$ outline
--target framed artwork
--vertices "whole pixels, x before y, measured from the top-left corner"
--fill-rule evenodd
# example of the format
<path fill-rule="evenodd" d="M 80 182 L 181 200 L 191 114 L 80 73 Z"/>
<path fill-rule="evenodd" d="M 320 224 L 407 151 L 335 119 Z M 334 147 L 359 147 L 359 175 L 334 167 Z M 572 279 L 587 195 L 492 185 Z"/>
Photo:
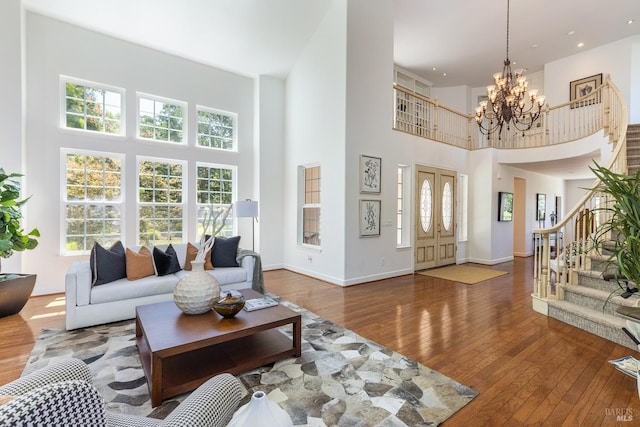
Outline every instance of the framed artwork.
<path fill-rule="evenodd" d="M 570 82 L 570 102 L 593 93 L 593 96 L 571 104 L 571 109 L 577 108 L 598 103 L 601 101 L 600 91 L 595 90 L 602 85 L 602 73 L 595 75 Z"/>
<path fill-rule="evenodd" d="M 360 155 L 360 193 L 374 193 L 379 194 L 381 191 L 381 158 L 364 155 Z"/>
<path fill-rule="evenodd" d="M 498 221 L 512 221 L 513 217 L 513 193 L 509 192 L 499 192 Z"/>
<path fill-rule="evenodd" d="M 545 220 L 546 204 L 546 194 L 537 193 L 536 196 L 536 220 L 542 221 Z"/>
<path fill-rule="evenodd" d="M 380 230 L 381 200 L 360 200 L 359 219 L 360 236 L 380 236 Z"/>

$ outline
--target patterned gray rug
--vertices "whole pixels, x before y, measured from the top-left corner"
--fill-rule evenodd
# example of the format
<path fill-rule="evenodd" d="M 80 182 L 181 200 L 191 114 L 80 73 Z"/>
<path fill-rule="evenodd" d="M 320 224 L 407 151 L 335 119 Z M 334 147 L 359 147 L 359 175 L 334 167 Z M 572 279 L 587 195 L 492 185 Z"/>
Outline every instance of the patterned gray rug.
<path fill-rule="evenodd" d="M 280 300 L 281 304 L 301 313 L 303 326 L 302 333 L 303 349 L 301 358 L 290 358 L 243 374 L 239 376 L 247 392 L 241 404 L 247 403 L 253 391 L 262 390 L 288 412 L 296 426 L 322 427 L 327 426 L 379 426 L 389 427 L 438 425 L 468 403 L 477 395 L 475 391 L 419 363 L 354 333 L 288 301 Z M 84 360 L 91 368 L 95 384 L 107 403 L 107 410 L 163 418 L 174 409 L 185 396 L 167 400 L 159 407 L 151 408 L 147 386 L 135 343 L 135 321 L 127 321 L 71 331 L 60 329 L 43 330 L 37 340 L 23 374 L 60 360 L 74 357 Z M 282 329 L 282 333 L 291 334 L 291 325 Z"/>

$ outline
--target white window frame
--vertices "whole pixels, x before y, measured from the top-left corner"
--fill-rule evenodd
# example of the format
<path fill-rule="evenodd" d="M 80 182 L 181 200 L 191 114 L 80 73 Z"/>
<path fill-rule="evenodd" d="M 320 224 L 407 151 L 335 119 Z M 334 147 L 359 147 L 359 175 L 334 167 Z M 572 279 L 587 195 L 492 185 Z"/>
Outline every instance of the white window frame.
<path fill-rule="evenodd" d="M 171 144 L 174 145 L 187 145 L 188 139 L 188 103 L 183 101 L 176 100 L 159 96 L 138 92 L 136 95 L 136 138 L 140 140 Z M 169 136 L 169 140 L 145 137 L 141 135 L 141 100 L 150 101 L 154 102 L 154 124 L 157 119 L 157 117 L 155 109 L 158 102 L 172 105 L 182 108 L 183 113 L 182 120 L 182 141 L 172 141 Z M 171 132 L 171 128 L 167 128 L 167 132 Z M 156 129 L 155 123 L 153 128 Z"/>
<path fill-rule="evenodd" d="M 231 181 L 232 189 L 230 195 L 230 203 L 233 203 L 237 198 L 237 167 L 232 165 L 217 164 L 211 163 L 197 162 L 194 176 L 195 198 L 197 216 L 196 237 L 195 235 L 196 241 L 201 238 L 201 227 L 204 208 L 205 208 L 211 205 L 208 203 L 201 203 L 199 196 L 199 182 L 200 178 L 198 172 L 198 168 L 203 167 L 211 169 L 227 169 L 231 171 L 232 175 Z M 219 234 L 224 237 L 230 237 L 237 234 L 237 221 L 235 221 L 233 211 L 227 217 L 225 222 L 227 225 L 227 232 Z M 226 206 L 226 204 L 213 204 L 214 208 L 221 206 Z"/>
<path fill-rule="evenodd" d="M 60 253 L 63 255 L 80 255 L 89 253 L 94 243 L 87 242 L 84 249 L 75 251 L 71 251 L 67 249 L 67 219 L 66 210 L 68 206 L 89 206 L 94 205 L 103 206 L 114 206 L 118 208 L 120 213 L 120 232 L 117 239 L 115 237 L 110 240 L 123 240 L 124 233 L 126 228 L 125 213 L 125 204 L 126 174 L 125 155 L 115 153 L 63 148 L 60 151 L 60 169 L 61 209 L 60 220 L 61 218 L 60 235 Z M 108 201 L 104 200 L 68 200 L 67 195 L 67 156 L 69 155 L 92 156 L 117 159 L 121 161 L 120 175 L 120 195 L 117 199 Z M 107 239 L 102 239 L 100 243 L 105 244 Z M 105 237 L 103 229 L 102 237 Z"/>
<path fill-rule="evenodd" d="M 410 207 L 411 199 L 411 167 L 406 165 L 399 164 L 397 170 L 397 201 L 396 210 L 397 208 L 396 218 L 397 222 L 396 227 L 397 232 L 396 239 L 397 248 L 407 248 L 411 246 L 411 236 L 410 215 L 411 211 Z"/>
<path fill-rule="evenodd" d="M 321 203 L 313 203 L 307 204 L 305 195 L 306 187 L 306 170 L 312 168 L 316 167 L 320 168 L 320 201 L 322 197 L 322 166 L 318 163 L 313 163 L 311 164 L 302 165 L 298 167 L 298 202 L 299 206 L 298 213 L 298 244 L 304 247 L 316 249 L 320 249 L 322 244 L 322 224 L 321 226 L 322 212 Z M 318 226 L 319 232 L 319 241 L 318 245 L 304 242 L 304 210 L 309 208 L 320 209 L 320 222 Z"/>
<path fill-rule="evenodd" d="M 154 206 L 181 207 L 182 211 L 181 220 L 182 225 L 181 230 L 181 237 L 174 240 L 170 235 L 169 240 L 175 243 L 186 243 L 189 239 L 188 233 L 187 210 L 187 193 L 186 188 L 189 182 L 187 169 L 188 165 L 187 161 L 173 159 L 139 156 L 136 159 L 136 186 L 137 198 L 136 221 L 136 235 L 135 240 L 137 245 L 152 245 L 169 243 L 164 241 L 157 242 L 156 240 L 142 241 L 141 236 L 140 224 L 141 218 L 141 210 L 143 207 Z M 143 202 L 140 199 L 140 164 L 144 162 L 162 163 L 182 166 L 181 203 L 172 203 L 168 201 L 167 203 Z"/>
<path fill-rule="evenodd" d="M 196 107 L 196 131 L 195 146 L 203 148 L 227 151 L 237 151 L 238 117 L 237 113 L 230 112 L 198 105 Z M 231 148 L 217 147 L 206 145 L 200 145 L 200 120 L 199 113 L 201 112 L 208 113 L 230 117 L 233 121 L 231 144 L 232 144 Z M 212 135 L 206 134 L 205 136 L 210 138 Z"/>
<path fill-rule="evenodd" d="M 76 78 L 64 75 L 60 75 L 60 112 L 59 125 L 61 129 L 68 130 L 74 132 L 88 132 L 95 135 L 125 136 L 126 132 L 126 92 L 124 88 L 117 87 Z M 120 95 L 120 109 L 119 132 L 113 133 L 104 131 L 94 130 L 83 128 L 67 127 L 67 105 L 66 84 L 68 83 L 89 87 L 95 89 L 116 93 Z M 104 115 L 106 114 L 105 103 L 103 99 L 103 115 L 102 119 L 104 124 Z M 84 116 L 86 119 L 86 110 Z"/>
<path fill-rule="evenodd" d="M 458 217 L 458 242 L 466 242 L 468 239 L 468 183 L 469 176 L 465 174 L 458 174 Z"/>

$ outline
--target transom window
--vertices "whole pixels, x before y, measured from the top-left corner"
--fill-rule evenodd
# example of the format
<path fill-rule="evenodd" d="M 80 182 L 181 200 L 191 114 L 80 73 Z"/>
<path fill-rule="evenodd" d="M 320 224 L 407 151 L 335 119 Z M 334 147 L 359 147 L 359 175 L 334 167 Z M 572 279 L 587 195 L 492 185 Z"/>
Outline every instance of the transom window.
<path fill-rule="evenodd" d="M 203 218 L 207 208 L 211 206 L 214 210 L 214 214 L 227 207 L 232 203 L 234 199 L 235 175 L 235 167 L 204 164 L 197 164 L 196 192 L 198 219 L 198 224 L 197 237 L 200 238 L 203 230 Z M 221 230 L 218 234 L 219 236 L 230 237 L 233 235 L 233 215 L 229 214 L 226 218 Z M 211 225 L 209 231 L 216 229 L 220 226 L 224 215 L 220 215 L 217 219 L 217 223 Z"/>
<path fill-rule="evenodd" d="M 150 139 L 167 142 L 182 143 L 186 140 L 184 133 L 186 128 L 185 123 L 186 119 L 185 114 L 186 108 L 186 104 L 178 101 L 173 101 L 146 95 L 139 95 L 138 100 L 139 107 L 138 122 L 138 137 L 146 139 Z"/>
<path fill-rule="evenodd" d="M 304 202 L 302 205 L 302 243 L 316 246 L 320 246 L 321 242 L 320 222 L 321 216 L 320 199 L 321 193 L 320 189 L 321 179 L 320 166 L 313 166 L 311 167 L 303 167 Z"/>
<path fill-rule="evenodd" d="M 63 152 L 65 184 L 64 189 L 64 213 L 65 221 L 62 253 L 67 254 L 85 253 L 90 251 L 95 241 L 104 246 L 109 246 L 122 238 L 123 183 L 122 174 L 124 159 L 117 155 L 112 154 L 81 152 Z"/>
<path fill-rule="evenodd" d="M 156 245 L 183 242 L 184 204 L 184 170 L 185 166 L 184 162 L 164 160 L 138 159 L 138 166 L 138 245 Z"/>
<path fill-rule="evenodd" d="M 118 135 L 123 134 L 123 113 L 124 107 L 122 102 L 124 89 L 117 89 L 63 78 L 64 96 L 64 113 L 63 126 L 67 128 L 99 132 Z"/>
<path fill-rule="evenodd" d="M 198 126 L 197 135 L 197 146 L 206 147 L 228 150 L 234 150 L 236 145 L 236 133 L 237 114 L 211 109 L 205 107 L 197 106 L 197 113 Z"/>

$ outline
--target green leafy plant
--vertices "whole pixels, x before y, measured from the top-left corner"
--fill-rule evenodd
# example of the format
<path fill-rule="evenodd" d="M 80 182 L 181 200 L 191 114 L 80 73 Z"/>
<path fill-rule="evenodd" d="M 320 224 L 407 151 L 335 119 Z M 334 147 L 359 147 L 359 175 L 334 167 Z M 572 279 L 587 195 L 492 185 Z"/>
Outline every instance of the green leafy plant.
<path fill-rule="evenodd" d="M 21 208 L 30 198 L 20 200 L 20 183 L 15 179 L 23 175 L 16 173 L 6 174 L 4 169 L 0 168 L 0 258 L 7 258 L 11 256 L 14 251 L 21 251 L 33 249 L 39 244 L 36 238 L 40 236 L 39 230 L 35 228 L 26 234 L 21 227 L 21 221 L 23 217 Z"/>
<path fill-rule="evenodd" d="M 593 236 L 594 248 L 598 250 L 605 249 L 609 254 L 607 267 L 614 266 L 607 276 L 616 282 L 619 288 L 614 290 L 605 303 L 618 291 L 628 292 L 627 280 L 637 284 L 640 280 L 640 170 L 634 175 L 616 173 L 596 163 L 591 169 L 601 183 L 595 190 L 610 196 L 612 202 L 599 207 L 593 211 L 605 212 L 605 220 L 595 232 Z M 625 283 L 624 287 L 621 282 Z"/>

